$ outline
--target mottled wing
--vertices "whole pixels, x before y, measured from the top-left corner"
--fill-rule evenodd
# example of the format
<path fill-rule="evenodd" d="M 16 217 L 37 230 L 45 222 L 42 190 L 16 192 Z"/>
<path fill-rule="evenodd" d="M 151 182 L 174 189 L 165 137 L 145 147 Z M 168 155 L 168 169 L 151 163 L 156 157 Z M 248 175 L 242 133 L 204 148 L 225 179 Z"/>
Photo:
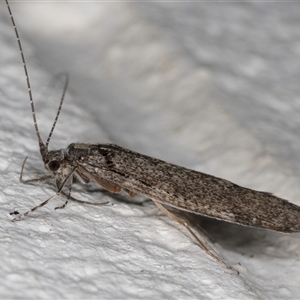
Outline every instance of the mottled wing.
<path fill-rule="evenodd" d="M 300 207 L 288 202 L 269 193 L 256 191 L 239 186 L 229 181 L 152 158 L 112 144 L 93 145 L 90 155 L 80 161 L 80 165 L 94 176 L 108 180 L 125 189 L 133 192 L 145 195 L 160 203 L 193 213 L 243 225 L 269 229 L 284 232 L 295 232 L 300 231 Z"/>

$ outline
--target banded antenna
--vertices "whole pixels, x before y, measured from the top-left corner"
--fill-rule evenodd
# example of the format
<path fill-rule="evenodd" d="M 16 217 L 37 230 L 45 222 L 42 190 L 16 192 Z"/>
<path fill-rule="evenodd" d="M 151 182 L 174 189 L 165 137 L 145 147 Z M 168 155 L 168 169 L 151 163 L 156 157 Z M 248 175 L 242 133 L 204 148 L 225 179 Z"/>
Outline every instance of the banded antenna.
<path fill-rule="evenodd" d="M 38 140 L 39 144 L 40 152 L 43 158 L 47 155 L 48 151 L 48 146 L 55 127 L 59 116 L 60 114 L 64 99 L 68 87 L 69 81 L 69 75 L 66 73 L 62 73 L 66 77 L 65 82 L 60 102 L 56 116 L 49 134 L 45 145 L 40 135 L 37 122 L 36 117 L 35 109 L 33 99 L 31 86 L 28 72 L 24 54 L 21 42 L 17 28 L 14 19 L 8 0 L 5 0 L 8 9 L 15 33 L 17 39 L 19 50 L 20 52 L 26 79 L 27 84 L 27 88 L 30 102 L 33 121 L 35 130 Z"/>

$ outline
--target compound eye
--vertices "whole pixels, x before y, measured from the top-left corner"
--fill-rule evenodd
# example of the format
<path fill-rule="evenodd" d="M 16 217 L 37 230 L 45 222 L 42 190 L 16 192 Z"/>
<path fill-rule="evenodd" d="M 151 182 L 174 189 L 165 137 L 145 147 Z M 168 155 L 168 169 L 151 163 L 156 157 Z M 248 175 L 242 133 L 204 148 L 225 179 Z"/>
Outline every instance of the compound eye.
<path fill-rule="evenodd" d="M 57 171 L 59 169 L 60 165 L 59 161 L 55 160 L 51 161 L 50 161 L 48 165 L 50 170 L 53 171 Z"/>

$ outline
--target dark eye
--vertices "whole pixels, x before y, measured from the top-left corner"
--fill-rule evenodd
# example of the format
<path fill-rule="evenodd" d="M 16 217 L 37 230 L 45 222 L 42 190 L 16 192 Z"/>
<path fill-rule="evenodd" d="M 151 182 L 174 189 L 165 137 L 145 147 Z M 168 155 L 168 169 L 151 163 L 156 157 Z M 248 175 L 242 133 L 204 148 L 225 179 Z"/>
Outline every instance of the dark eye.
<path fill-rule="evenodd" d="M 48 165 L 50 170 L 53 171 L 57 171 L 59 169 L 60 165 L 59 161 L 55 160 L 51 161 L 50 161 Z"/>

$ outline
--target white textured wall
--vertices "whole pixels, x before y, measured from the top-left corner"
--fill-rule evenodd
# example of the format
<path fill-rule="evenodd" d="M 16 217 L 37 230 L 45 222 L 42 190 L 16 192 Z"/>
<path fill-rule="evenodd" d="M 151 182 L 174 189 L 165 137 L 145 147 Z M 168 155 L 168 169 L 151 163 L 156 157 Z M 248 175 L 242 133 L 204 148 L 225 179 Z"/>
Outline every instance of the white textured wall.
<path fill-rule="evenodd" d="M 13 3 L 12 8 L 21 35 L 35 96 L 38 120 L 43 138 L 48 135 L 59 99 L 36 97 L 51 76 L 61 71 L 70 71 L 71 86 L 50 148 L 63 148 L 75 141 L 102 143 L 110 141 L 134 150 L 231 180 L 241 185 L 274 193 L 299 205 L 300 91 L 299 83 L 300 59 L 298 3 L 90 3 Z M 52 185 L 25 186 L 18 182 L 20 167 L 25 156 L 29 156 L 25 172 L 28 177 L 44 172 L 33 127 L 22 67 L 13 31 L 5 5 L 1 2 L 0 11 L 0 116 L 1 120 L 0 149 L 0 208 L 1 298 L 128 298 L 156 299 L 160 298 L 235 299 L 295 299 L 299 297 L 300 235 L 286 235 L 214 221 L 206 222 L 206 229 L 216 240 L 215 246 L 228 263 L 241 272 L 237 275 L 214 262 L 202 251 L 184 229 L 158 212 L 151 202 L 138 205 L 126 202 L 124 197 L 112 197 L 107 193 L 79 188 L 76 197 L 93 201 L 108 201 L 115 204 L 101 207 L 81 206 L 71 202 L 65 210 L 53 211 L 60 198 L 18 223 L 11 223 L 9 212 L 16 210 L 23 212 L 54 194 Z"/>

